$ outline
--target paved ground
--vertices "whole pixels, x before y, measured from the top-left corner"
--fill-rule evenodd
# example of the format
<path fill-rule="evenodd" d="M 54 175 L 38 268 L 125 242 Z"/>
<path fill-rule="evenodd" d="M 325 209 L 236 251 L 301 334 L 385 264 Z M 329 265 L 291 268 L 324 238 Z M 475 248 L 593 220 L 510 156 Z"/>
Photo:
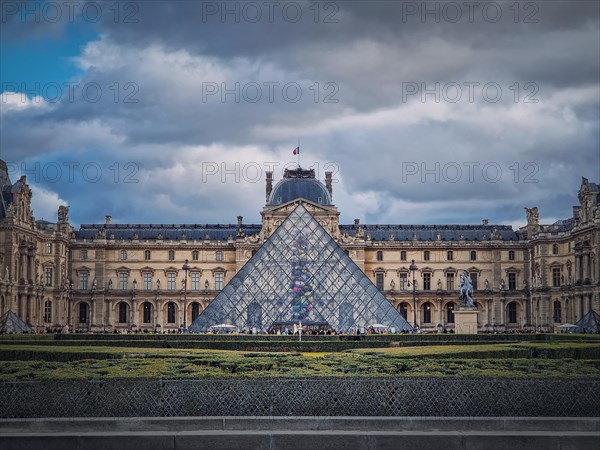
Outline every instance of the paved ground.
<path fill-rule="evenodd" d="M 96 449 L 175 450 L 230 449 L 277 450 L 281 449 L 352 450 L 416 449 L 471 450 L 569 450 L 598 450 L 600 439 L 600 418 L 465 418 L 409 417 L 180 417 L 176 418 L 116 418 L 6 419 L 0 421 L 0 449 L 92 450 Z"/>

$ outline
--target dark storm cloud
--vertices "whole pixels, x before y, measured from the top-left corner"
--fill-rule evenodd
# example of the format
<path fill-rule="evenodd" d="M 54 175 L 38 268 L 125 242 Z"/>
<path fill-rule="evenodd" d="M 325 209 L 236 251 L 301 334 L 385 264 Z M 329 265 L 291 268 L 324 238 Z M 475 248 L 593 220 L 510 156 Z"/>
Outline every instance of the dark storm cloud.
<path fill-rule="evenodd" d="M 599 29 L 598 2 L 520 2 L 516 22 L 513 2 L 491 3 L 503 13 L 497 24 L 476 7 L 472 23 L 465 9 L 459 22 L 419 15 L 422 9 L 447 8 L 448 2 L 331 2 L 333 9 L 325 10 L 326 3 L 296 2 L 304 15 L 296 24 L 285 19 L 279 6 L 272 22 L 265 16 L 256 23 L 208 13 L 207 8 L 222 8 L 223 2 L 136 2 L 129 21 L 106 14 L 96 25 L 102 37 L 84 46 L 77 62 L 84 73 L 78 84 L 97 83 L 104 93 L 96 102 L 83 98 L 81 89 L 75 91 L 75 102 L 67 99 L 37 108 L 13 105 L 2 116 L 2 156 L 13 161 L 95 161 L 104 168 L 134 160 L 139 166 L 139 182 L 129 185 L 114 182 L 107 176 L 96 183 L 42 185 L 81 207 L 73 208 L 73 217 L 82 222 L 100 220 L 107 209 L 121 221 L 201 221 L 228 222 L 238 213 L 256 222 L 264 196 L 263 183 L 199 180 L 204 163 L 285 160 L 300 136 L 307 160 L 336 162 L 340 181 L 334 197 L 345 222 L 361 216 L 372 222 L 478 222 L 483 214 L 493 221 L 521 221 L 524 206 L 540 205 L 542 217 L 568 217 L 582 174 L 596 180 L 600 163 L 598 129 Z M 484 100 L 479 87 L 472 103 L 464 95 L 457 103 L 418 94 L 402 98 L 407 82 L 432 89 L 436 83 L 495 83 L 503 89 L 499 102 Z M 216 87 L 255 84 L 263 86 L 263 97 L 257 102 L 217 95 L 202 96 L 207 82 Z M 280 89 L 271 103 L 263 83 L 298 83 L 304 90 L 298 103 L 283 99 Z M 503 171 L 498 180 L 485 179 L 481 167 L 495 163 Z M 448 180 L 455 172 L 442 172 L 454 163 L 464 170 L 457 182 Z M 333 82 L 335 102 L 325 103 L 325 83 Z M 227 8 L 243 8 L 248 2 L 230 2 Z M 334 12 L 335 23 L 324 23 L 325 14 Z M 467 164 L 478 164 L 470 181 Z M 100 192 L 104 201 L 85 203 Z M 319 83 L 319 101 L 313 98 L 315 83 Z M 525 95 L 531 94 L 536 103 L 524 103 Z M 519 89 L 519 101 L 514 101 L 514 85 Z M 533 182 L 524 182 L 534 167 Z M 315 7 L 319 8 L 319 22 L 314 22 Z M 188 205 L 202 205 L 201 214 Z M 419 172 L 407 175 L 406 170 L 417 167 Z M 423 168 L 431 171 L 423 179 Z"/>

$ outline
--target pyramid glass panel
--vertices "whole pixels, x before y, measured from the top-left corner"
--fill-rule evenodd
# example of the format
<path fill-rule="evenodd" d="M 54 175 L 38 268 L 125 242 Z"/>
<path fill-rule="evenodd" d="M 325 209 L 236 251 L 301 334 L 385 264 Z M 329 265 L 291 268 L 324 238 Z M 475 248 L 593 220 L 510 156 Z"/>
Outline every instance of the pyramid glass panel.
<path fill-rule="evenodd" d="M 301 324 L 328 326 L 338 331 L 345 332 L 379 323 L 401 330 L 413 330 L 409 324 L 318 222 L 303 205 L 298 205 L 222 291 L 194 322 L 190 327 L 191 332 L 207 332 L 215 325 L 224 324 L 233 325 L 240 329 L 255 329 L 265 331 L 277 324 Z"/>

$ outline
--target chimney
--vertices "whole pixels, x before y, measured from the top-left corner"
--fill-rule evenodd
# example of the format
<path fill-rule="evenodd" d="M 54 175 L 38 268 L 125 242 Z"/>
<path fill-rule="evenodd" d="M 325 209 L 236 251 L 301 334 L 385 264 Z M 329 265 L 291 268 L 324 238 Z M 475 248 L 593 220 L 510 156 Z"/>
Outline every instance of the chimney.
<path fill-rule="evenodd" d="M 332 197 L 332 173 L 330 170 L 329 172 L 325 172 L 325 181 L 326 187 L 331 197 Z"/>
<path fill-rule="evenodd" d="M 271 171 L 267 171 L 266 174 L 266 202 L 269 203 L 269 201 L 271 194 L 273 186 L 273 172 Z"/>
<path fill-rule="evenodd" d="M 482 221 L 482 225 L 487 226 L 489 224 L 489 220 L 487 219 L 483 219 Z"/>
<path fill-rule="evenodd" d="M 237 215 L 237 220 L 238 228 L 241 228 L 242 226 L 243 216 L 239 215 L 238 217 Z"/>
<path fill-rule="evenodd" d="M 361 224 L 360 223 L 360 219 L 356 218 L 354 220 L 354 224 L 357 225 Z"/>
<path fill-rule="evenodd" d="M 106 215 L 105 218 L 105 224 L 111 224 L 112 222 L 112 216 L 110 215 Z"/>

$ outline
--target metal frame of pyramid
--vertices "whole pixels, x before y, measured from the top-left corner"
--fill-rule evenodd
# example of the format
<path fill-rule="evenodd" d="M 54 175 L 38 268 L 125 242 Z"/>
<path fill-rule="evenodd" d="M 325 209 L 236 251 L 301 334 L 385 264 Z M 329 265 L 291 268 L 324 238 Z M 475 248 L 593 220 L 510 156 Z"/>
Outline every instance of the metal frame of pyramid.
<path fill-rule="evenodd" d="M 375 323 L 384 324 L 399 331 L 411 331 L 412 327 L 301 203 L 292 212 L 189 327 L 191 332 L 208 332 L 212 326 L 219 324 L 229 324 L 241 329 L 267 330 L 275 323 L 327 324 L 337 331 L 346 332 L 354 328 L 366 328 Z"/>
<path fill-rule="evenodd" d="M 0 333 L 4 333 L 8 334 L 13 333 L 31 333 L 32 329 L 27 323 L 16 314 L 10 310 L 0 317 Z"/>
<path fill-rule="evenodd" d="M 600 315 L 591 308 L 579 321 L 574 324 L 579 328 L 575 331 L 580 332 L 595 334 L 600 333 Z"/>

